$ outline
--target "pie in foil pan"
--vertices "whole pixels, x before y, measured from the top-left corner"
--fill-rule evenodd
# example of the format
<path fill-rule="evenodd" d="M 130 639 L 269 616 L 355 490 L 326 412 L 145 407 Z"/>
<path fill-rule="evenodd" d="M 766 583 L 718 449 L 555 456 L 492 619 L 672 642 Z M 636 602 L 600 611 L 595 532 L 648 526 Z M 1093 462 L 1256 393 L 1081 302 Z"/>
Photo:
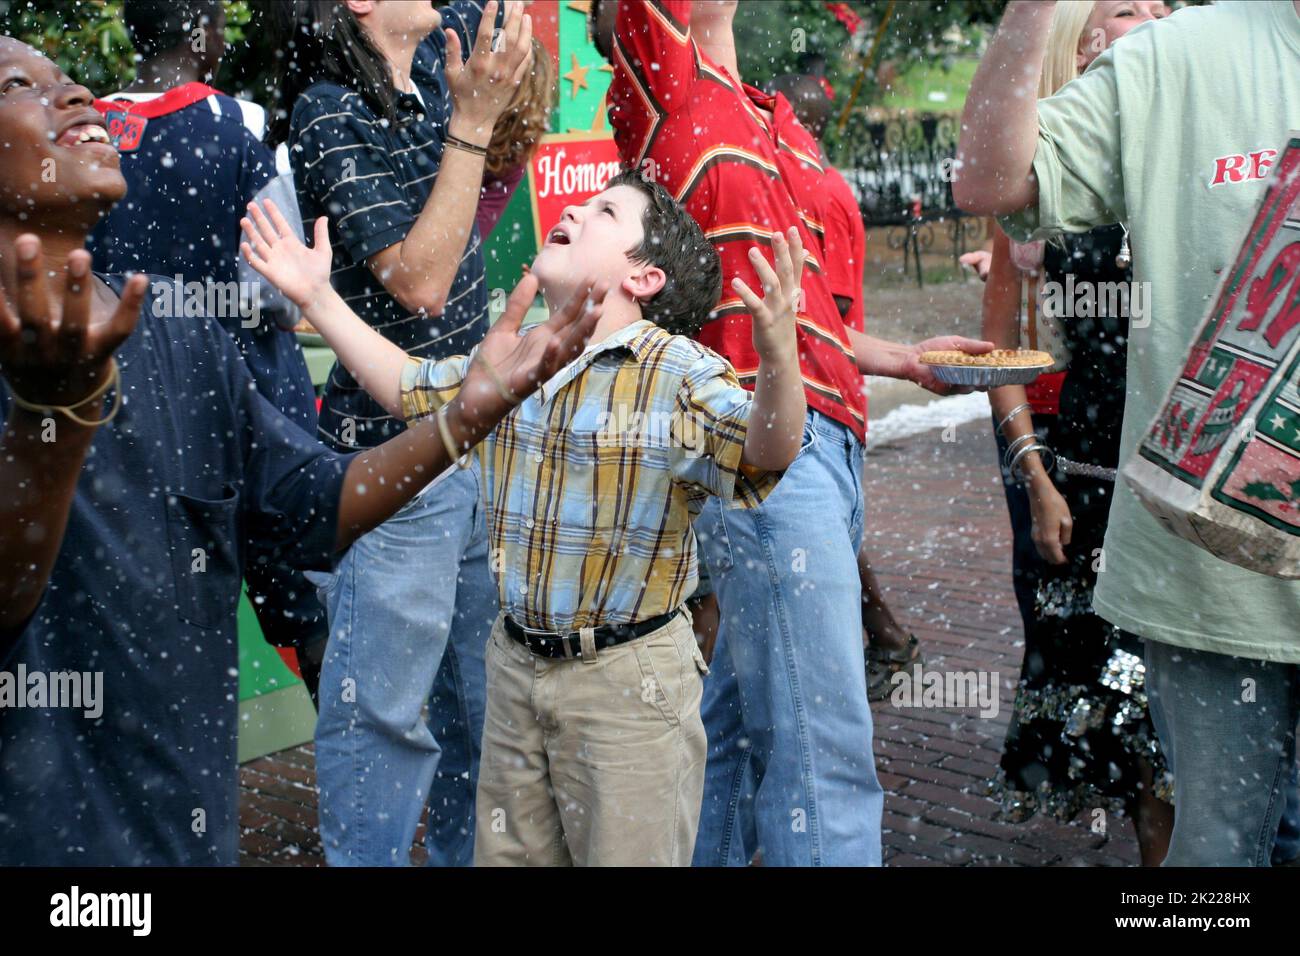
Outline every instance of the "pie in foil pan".
<path fill-rule="evenodd" d="M 922 353 L 919 357 L 920 362 L 929 366 L 938 380 L 951 385 L 981 388 L 989 388 L 1019 384 L 1029 384 L 1051 369 L 1056 361 L 1050 353 L 1036 350 L 1001 349 L 977 355 L 954 350 L 932 351 Z"/>

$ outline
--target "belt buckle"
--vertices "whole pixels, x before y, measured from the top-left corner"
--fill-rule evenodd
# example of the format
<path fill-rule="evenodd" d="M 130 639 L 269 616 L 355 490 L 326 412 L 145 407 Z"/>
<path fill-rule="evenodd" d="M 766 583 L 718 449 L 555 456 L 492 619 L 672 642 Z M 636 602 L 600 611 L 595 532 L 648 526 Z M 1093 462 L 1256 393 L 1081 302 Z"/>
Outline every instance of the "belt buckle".
<path fill-rule="evenodd" d="M 526 637 L 536 637 L 544 647 L 546 642 L 559 640 L 563 656 L 566 660 L 574 657 L 567 639 L 568 635 L 537 629 L 533 629 L 515 622 Z M 550 655 L 543 654 L 541 656 L 550 658 Z"/>

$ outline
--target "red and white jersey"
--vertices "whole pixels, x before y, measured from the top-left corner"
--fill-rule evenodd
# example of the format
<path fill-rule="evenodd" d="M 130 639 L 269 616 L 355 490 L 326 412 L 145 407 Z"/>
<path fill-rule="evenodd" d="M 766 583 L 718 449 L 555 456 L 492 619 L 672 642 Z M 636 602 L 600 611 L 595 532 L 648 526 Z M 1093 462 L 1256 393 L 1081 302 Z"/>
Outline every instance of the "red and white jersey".
<path fill-rule="evenodd" d="M 820 187 L 824 171 L 815 141 L 797 122 L 784 97 L 770 97 L 739 82 L 701 52 L 689 33 L 690 0 L 650 0 L 620 3 L 613 54 L 610 118 L 622 161 L 654 178 L 684 205 L 716 247 L 722 260 L 723 290 L 714 318 L 705 324 L 697 338 L 731 361 L 743 385 L 752 389 L 758 368 L 748 312 L 729 284 L 736 275 L 758 289 L 757 277 L 747 257 L 749 248 L 758 246 L 771 258 L 771 235 L 798 226 L 805 248 L 802 307 L 796 315 L 801 370 L 809 405 L 849 427 L 861 439 L 865 431 L 865 398 L 853 351 L 826 277 Z"/>

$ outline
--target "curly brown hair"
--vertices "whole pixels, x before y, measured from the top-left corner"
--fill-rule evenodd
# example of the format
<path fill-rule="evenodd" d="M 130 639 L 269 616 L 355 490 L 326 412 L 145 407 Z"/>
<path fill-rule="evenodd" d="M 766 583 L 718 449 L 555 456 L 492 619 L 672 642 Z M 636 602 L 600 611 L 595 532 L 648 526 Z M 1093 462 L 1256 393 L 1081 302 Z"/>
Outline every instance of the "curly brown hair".
<path fill-rule="evenodd" d="M 547 129 L 554 96 L 554 81 L 550 53 L 535 36 L 532 41 L 532 66 L 516 90 L 510 104 L 495 123 L 484 166 L 489 174 L 496 176 L 523 165 L 532 157 Z"/>

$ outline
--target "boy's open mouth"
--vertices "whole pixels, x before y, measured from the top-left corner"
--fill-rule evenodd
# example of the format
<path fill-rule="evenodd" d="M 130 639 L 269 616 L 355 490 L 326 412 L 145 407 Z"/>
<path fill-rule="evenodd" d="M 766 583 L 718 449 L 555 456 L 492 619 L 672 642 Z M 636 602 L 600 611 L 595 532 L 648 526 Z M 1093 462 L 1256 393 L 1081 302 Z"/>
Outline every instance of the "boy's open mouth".
<path fill-rule="evenodd" d="M 101 145 L 112 149 L 111 140 L 105 126 L 93 123 L 78 123 L 65 130 L 56 140 L 57 145 L 72 148 L 80 147 L 89 144 Z"/>
<path fill-rule="evenodd" d="M 547 240 L 547 244 L 553 243 L 560 244 L 570 244 L 570 240 L 567 234 L 564 232 L 563 227 L 557 226 L 548 234 Z"/>

